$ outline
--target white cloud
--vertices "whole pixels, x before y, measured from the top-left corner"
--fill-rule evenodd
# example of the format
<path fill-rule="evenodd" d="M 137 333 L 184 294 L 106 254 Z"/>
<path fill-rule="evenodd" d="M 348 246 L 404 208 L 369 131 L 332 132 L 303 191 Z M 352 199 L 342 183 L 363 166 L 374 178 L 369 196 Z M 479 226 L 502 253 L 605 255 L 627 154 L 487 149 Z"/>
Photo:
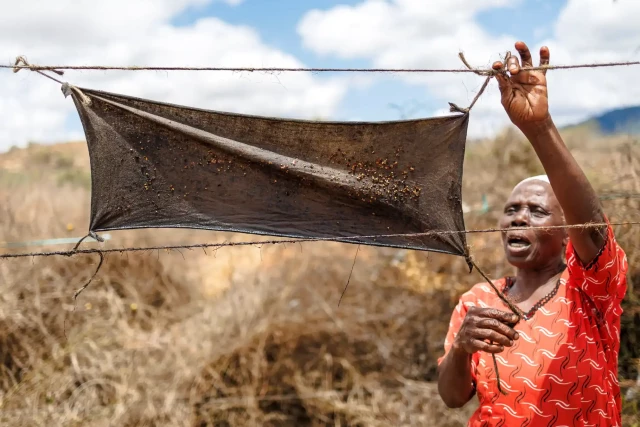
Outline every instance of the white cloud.
<path fill-rule="evenodd" d="M 464 51 L 466 59 L 474 66 L 489 67 L 494 60 L 499 59 L 495 46 L 504 50 L 513 45 L 514 37 L 492 36 L 482 29 L 474 20 L 476 14 L 482 10 L 498 7 L 516 7 L 518 2 L 502 0 L 461 0 L 430 2 L 427 8 L 422 0 L 367 0 L 354 6 L 339 6 L 325 11 L 315 10 L 308 12 L 299 23 L 298 30 L 306 47 L 324 56 L 334 55 L 343 58 L 354 58 L 369 59 L 374 67 L 397 68 L 462 68 L 457 55 L 459 51 Z M 438 74 L 406 75 L 402 76 L 406 81 L 426 85 L 430 94 L 441 100 L 444 107 L 451 101 L 463 106 L 470 103 L 483 82 L 483 78 L 470 74 Z M 487 98 L 497 99 L 497 87 L 492 83 L 474 109 L 474 117 L 470 124 L 469 134 L 473 136 L 482 136 L 496 131 L 504 120 L 490 120 L 490 116 L 498 114 L 502 106 L 487 102 Z M 433 114 L 442 114 L 441 110 Z"/>
<path fill-rule="evenodd" d="M 304 46 L 324 57 L 334 56 L 342 58 L 369 60 L 373 66 L 395 68 L 460 68 L 457 52 L 462 50 L 472 66 L 487 67 L 508 49 L 515 53 L 513 45 L 518 35 L 490 34 L 477 24 L 476 15 L 482 10 L 498 7 L 518 7 L 519 2 L 496 0 L 462 0 L 431 2 L 427 6 L 423 0 L 365 0 L 353 6 L 338 6 L 324 11 L 314 10 L 307 13 L 299 23 L 298 31 L 303 39 Z M 627 1 L 569 0 L 553 29 L 553 34 L 546 43 L 551 49 L 552 63 L 569 63 L 619 61 L 634 55 L 638 57 L 640 42 L 640 2 Z M 548 72 L 552 110 L 557 122 L 561 124 L 603 109 L 639 102 L 640 86 L 630 84 L 638 69 L 611 69 L 558 71 Z M 463 105 L 471 100 L 482 83 L 482 77 L 464 74 L 432 74 L 428 75 L 402 75 L 406 81 L 421 84 L 445 106 L 448 100 Z M 488 89 L 475 107 L 469 130 L 470 136 L 484 136 L 500 129 L 508 120 L 501 107 L 496 82 L 491 82 Z M 539 46 L 531 46 L 535 59 Z M 442 109 L 433 114 L 443 114 Z"/>
<path fill-rule="evenodd" d="M 569 0 L 555 25 L 555 32 L 557 40 L 563 43 L 576 56 L 582 58 L 590 58 L 602 61 L 601 55 L 618 58 L 632 54 L 640 45 L 640 27 L 638 23 L 640 16 L 640 2 L 634 1 L 617 1 L 603 2 L 599 0 Z"/>
<path fill-rule="evenodd" d="M 344 58 L 372 58 L 375 64 L 381 66 L 393 66 L 399 60 L 406 64 L 410 63 L 433 66 L 450 64 L 460 65 L 455 58 L 458 46 L 467 42 L 465 37 L 488 37 L 473 20 L 475 14 L 483 10 L 501 6 L 513 6 L 514 2 L 505 0 L 453 0 L 426 5 L 422 0 L 368 0 L 353 6 L 342 5 L 325 11 L 317 10 L 309 11 L 300 22 L 298 29 L 305 46 L 321 54 L 335 54 Z"/>
<path fill-rule="evenodd" d="M 550 28 L 546 26 L 539 26 L 541 27 L 536 27 L 534 30 L 533 35 L 535 39 L 541 39 L 541 38 L 549 36 L 550 30 Z"/>
<path fill-rule="evenodd" d="M 86 0 L 60 0 L 54 3 L 34 0 L 7 3 L 0 17 L 0 49 L 7 64 L 15 55 L 24 54 L 34 63 L 169 65 L 274 66 L 302 66 L 297 58 L 266 45 L 252 28 L 230 25 L 214 18 L 203 19 L 190 26 L 176 27 L 170 24 L 171 19 L 187 8 L 199 8 L 213 1 L 239 4 L 238 0 L 152 0 L 97 2 Z M 486 9 L 499 7 L 516 8 L 521 1 L 506 0 L 454 0 L 426 3 L 422 0 L 364 0 L 354 6 L 339 6 L 326 10 L 310 10 L 299 23 L 298 31 L 305 46 L 323 56 L 325 61 L 332 57 L 364 59 L 378 67 L 460 68 L 457 51 L 463 50 L 471 65 L 487 67 L 508 49 L 512 50 L 517 35 L 487 33 L 476 21 L 476 14 Z M 352 76 L 328 80 L 317 75 L 285 73 L 278 75 L 260 73 L 160 72 L 87 72 L 67 72 L 63 79 L 77 85 L 206 108 L 260 114 L 295 117 L 332 116 L 345 93 L 347 84 L 367 85 L 376 80 L 370 76 Z M 545 42 L 551 49 L 553 64 L 614 61 L 640 58 L 640 1 L 569 0 L 556 23 L 549 23 L 549 38 Z M 68 123 L 76 114 L 71 101 L 63 98 L 55 84 L 34 73 L 23 71 L 15 75 L 4 69 L 0 79 L 0 116 L 4 119 L 0 131 L 0 150 L 32 140 L 55 141 L 82 137 L 81 133 L 68 132 Z M 634 84 L 639 67 L 586 70 L 556 71 L 548 73 L 552 110 L 559 123 L 578 120 L 590 114 L 621 105 L 638 104 L 640 86 Z M 446 108 L 449 101 L 467 105 L 482 84 L 483 78 L 469 74 L 394 75 L 424 87 L 424 97 L 433 96 Z M 508 121 L 500 105 L 496 85 L 493 81 L 474 109 L 470 127 L 470 136 L 483 136 L 496 131 Z M 432 114 L 444 114 L 446 110 L 437 110 Z M 353 110 L 353 118 L 362 113 Z"/>
<path fill-rule="evenodd" d="M 216 18 L 204 18 L 189 26 L 175 27 L 170 24 L 171 18 L 187 7 L 203 5 L 211 0 L 142 0 L 134 2 L 119 0 L 104 2 L 61 0 L 54 3 L 29 0 L 8 5 L 0 18 L 0 52 L 28 55 L 26 59 L 35 64 L 70 64 L 208 66 L 276 66 L 293 67 L 304 66 L 295 57 L 266 45 L 252 28 L 227 24 Z M 111 71 L 68 71 L 62 79 L 76 85 L 204 108 L 258 114 L 292 117 L 331 116 L 346 91 L 344 83 L 301 73 L 276 75 L 263 73 Z M 64 98 L 55 83 L 26 70 L 14 75 L 4 69 L 0 84 L 0 116 L 4 118 L 0 131 L 0 151 L 33 140 L 43 142 L 82 137 L 67 130 L 70 118 L 75 120 L 76 114 L 72 101 Z M 226 0 L 237 5 L 237 0 Z"/>
<path fill-rule="evenodd" d="M 569 0 L 555 24 L 554 36 L 544 43 L 551 49 L 551 62 L 566 64 L 582 64 L 638 60 L 640 56 L 640 26 L 636 24 L 640 19 L 640 2 L 625 1 L 607 2 L 596 0 Z M 551 101 L 561 116 L 565 117 L 567 121 L 575 121 L 611 108 L 640 104 L 640 87 L 633 83 L 637 78 L 639 67 L 618 67 L 614 68 L 579 69 L 548 73 Z"/>

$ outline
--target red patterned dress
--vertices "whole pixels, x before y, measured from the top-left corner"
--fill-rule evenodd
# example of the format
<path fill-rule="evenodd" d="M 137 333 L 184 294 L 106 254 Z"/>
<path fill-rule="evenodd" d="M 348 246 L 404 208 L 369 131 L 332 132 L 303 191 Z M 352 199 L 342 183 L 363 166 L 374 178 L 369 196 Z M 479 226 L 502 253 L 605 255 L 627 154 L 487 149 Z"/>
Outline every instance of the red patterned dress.
<path fill-rule="evenodd" d="M 472 375 L 480 405 L 469 421 L 469 427 L 501 426 L 621 426 L 621 400 L 618 379 L 618 354 L 620 342 L 620 327 L 621 303 L 627 290 L 626 275 L 628 266 L 625 253 L 617 243 L 612 229 L 609 225 L 606 243 L 597 257 L 587 266 L 582 265 L 570 242 L 566 250 L 567 268 L 562 276 L 560 286 L 555 296 L 535 313 L 529 320 L 521 320 L 515 328 L 520 337 L 513 346 L 496 355 L 502 388 L 508 395 L 503 395 L 498 391 L 493 361 L 490 354 L 483 352 L 475 353 L 472 358 Z M 486 283 L 479 283 L 462 296 L 452 315 L 449 331 L 445 343 L 445 355 L 450 348 L 469 307 L 494 307 L 506 311 L 510 311 Z M 508 281 L 504 278 L 495 282 L 496 288 L 503 289 Z"/>

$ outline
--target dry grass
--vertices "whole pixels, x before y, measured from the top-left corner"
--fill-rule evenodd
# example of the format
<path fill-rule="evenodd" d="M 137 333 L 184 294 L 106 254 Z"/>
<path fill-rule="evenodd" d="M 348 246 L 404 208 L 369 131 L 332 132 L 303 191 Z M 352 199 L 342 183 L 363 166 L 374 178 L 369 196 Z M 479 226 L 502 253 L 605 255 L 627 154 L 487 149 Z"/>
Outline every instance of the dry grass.
<path fill-rule="evenodd" d="M 475 403 L 459 411 L 447 410 L 440 401 L 434 382 L 436 359 L 440 354 L 451 310 L 461 292 L 480 279 L 469 273 L 462 258 L 361 246 L 349 289 L 339 308 L 337 303 L 350 271 L 356 246 L 331 243 L 306 243 L 256 248 L 225 248 L 215 252 L 196 251 L 111 254 L 91 286 L 80 296 L 74 311 L 73 292 L 94 272 L 98 256 L 0 260 L 0 425 L 32 426 L 233 426 L 256 425 L 291 426 L 463 426 Z M 86 231 L 88 207 L 86 148 L 79 144 L 46 149 L 36 146 L 0 157 L 1 242 L 83 234 L 66 227 Z M 490 212 L 467 214 L 467 228 L 494 226 L 502 203 L 511 186 L 521 178 L 541 170 L 532 152 L 517 134 L 509 133 L 469 148 L 465 169 L 465 203 L 478 207 L 485 192 Z M 637 141 L 620 138 L 598 139 L 575 131 L 567 140 L 600 192 L 639 193 Z M 640 358 L 640 313 L 638 309 L 638 229 L 620 227 L 617 232 L 633 266 L 629 284 L 635 286 L 626 303 L 620 373 L 632 380 L 637 374 L 635 360 Z M 147 230 L 115 233 L 109 246 L 257 239 L 255 237 L 191 231 Z M 468 238 L 478 262 L 494 277 L 508 272 L 496 235 L 473 235 Z M 638 199 L 618 199 L 605 202 L 611 220 L 639 220 Z M 637 422 L 634 400 L 625 404 L 627 426 Z"/>

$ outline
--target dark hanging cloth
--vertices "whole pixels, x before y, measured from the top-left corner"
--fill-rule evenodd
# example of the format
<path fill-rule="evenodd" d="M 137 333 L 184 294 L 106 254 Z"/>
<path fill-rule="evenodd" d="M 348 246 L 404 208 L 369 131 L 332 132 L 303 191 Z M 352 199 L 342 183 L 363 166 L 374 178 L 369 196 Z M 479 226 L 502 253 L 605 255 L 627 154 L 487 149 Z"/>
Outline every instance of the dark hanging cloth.
<path fill-rule="evenodd" d="M 296 238 L 322 238 L 353 243 L 433 251 L 466 256 L 461 194 L 464 154 L 469 114 L 414 120 L 371 123 L 289 120 L 210 111 L 65 85 L 63 91 L 72 96 L 84 127 L 90 155 L 92 183 L 90 232 L 143 228 L 195 228 Z M 424 233 L 431 231 L 452 231 L 445 235 L 353 237 Z"/>

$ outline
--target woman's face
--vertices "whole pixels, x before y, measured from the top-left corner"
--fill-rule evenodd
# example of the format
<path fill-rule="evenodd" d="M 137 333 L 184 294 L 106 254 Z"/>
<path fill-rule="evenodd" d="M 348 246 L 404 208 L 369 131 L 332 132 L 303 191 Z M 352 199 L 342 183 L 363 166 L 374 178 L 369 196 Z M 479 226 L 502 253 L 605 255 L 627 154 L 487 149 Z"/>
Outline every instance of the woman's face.
<path fill-rule="evenodd" d="M 506 203 L 500 223 L 500 228 L 523 227 L 547 227 L 565 225 L 563 213 L 550 185 L 543 181 L 535 181 L 528 181 L 516 186 Z M 518 268 L 538 270 L 557 263 L 562 258 L 568 239 L 565 229 L 553 229 L 551 230 L 518 230 L 502 232 L 502 238 L 506 257 L 509 263 Z"/>

